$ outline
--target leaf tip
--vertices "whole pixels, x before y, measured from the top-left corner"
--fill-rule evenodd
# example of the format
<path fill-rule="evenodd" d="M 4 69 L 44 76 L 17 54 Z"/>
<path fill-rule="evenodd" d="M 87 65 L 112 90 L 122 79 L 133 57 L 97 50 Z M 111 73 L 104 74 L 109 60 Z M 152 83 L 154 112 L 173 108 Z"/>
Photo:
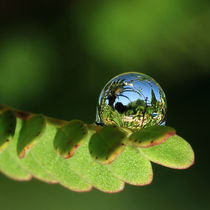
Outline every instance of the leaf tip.
<path fill-rule="evenodd" d="M 163 143 L 172 136 L 176 134 L 176 130 L 173 128 L 166 126 L 153 126 L 151 127 L 145 128 L 130 135 L 129 140 L 129 142 L 133 145 L 137 147 L 144 148 L 146 148 L 161 144 L 162 143 Z"/>
<path fill-rule="evenodd" d="M 125 148 L 126 134 L 125 132 L 124 132 L 119 128 L 111 126 L 108 126 L 103 128 L 98 132 L 97 132 L 91 136 L 89 144 L 89 151 L 91 156 L 98 162 L 102 164 L 109 164 L 113 162 L 116 158 L 123 150 Z"/>
<path fill-rule="evenodd" d="M 66 159 L 67 159 L 73 156 L 79 147 L 86 139 L 88 135 L 88 131 L 87 127 L 85 123 L 79 120 L 73 120 L 71 121 L 66 123 L 63 127 L 59 128 L 54 139 L 54 148 L 57 153 L 62 157 Z"/>

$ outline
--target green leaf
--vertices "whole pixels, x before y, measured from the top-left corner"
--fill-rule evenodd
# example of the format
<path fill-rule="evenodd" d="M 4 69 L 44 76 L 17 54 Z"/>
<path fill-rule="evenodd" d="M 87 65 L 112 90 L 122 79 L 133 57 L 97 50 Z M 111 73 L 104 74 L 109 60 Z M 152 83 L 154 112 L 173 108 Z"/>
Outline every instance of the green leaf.
<path fill-rule="evenodd" d="M 92 186 L 88 183 L 71 168 L 70 167 L 67 161 L 68 160 L 63 158 L 59 155 L 58 155 L 54 148 L 54 145 L 53 140 L 57 132 L 58 128 L 50 123 L 49 125 L 48 121 L 46 127 L 44 134 L 41 137 L 41 138 L 38 144 L 33 148 L 30 151 L 32 155 L 41 166 L 45 169 L 47 173 L 53 177 L 56 181 L 67 188 L 72 190 L 75 191 L 87 191 L 91 190 Z"/>
<path fill-rule="evenodd" d="M 23 180 L 28 180 L 33 177 L 49 183 L 58 183 L 74 191 L 89 191 L 94 187 L 104 192 L 119 192 L 124 188 L 124 184 L 127 183 L 134 185 L 145 185 L 151 183 L 153 175 L 150 160 L 168 167 L 181 169 L 186 168 L 193 164 L 194 160 L 194 154 L 192 149 L 188 143 L 180 137 L 174 135 L 175 131 L 172 127 L 157 126 L 143 129 L 132 134 L 131 130 L 114 126 L 108 126 L 104 127 L 93 124 L 87 125 L 78 120 L 68 122 L 30 113 L 24 112 L 6 107 L 0 105 L 0 147 L 2 150 L 0 153 L 0 171 L 12 179 Z"/>
<path fill-rule="evenodd" d="M 167 126 L 150 126 L 152 127 L 145 128 L 141 130 L 135 132 L 129 136 L 129 141 L 132 145 L 143 148 L 154 146 L 162 143 L 172 136 L 175 135 L 175 129 Z"/>
<path fill-rule="evenodd" d="M 30 174 L 30 178 L 32 176 L 40 180 L 51 183 L 54 183 L 55 181 L 50 175 L 46 173 L 46 170 L 41 167 L 38 163 L 32 156 L 30 152 L 30 149 L 26 157 L 21 159 L 20 159 L 17 153 L 17 144 L 20 138 L 19 137 L 22 129 L 23 123 L 24 125 L 24 120 L 17 118 L 16 128 L 14 137 L 6 150 L 7 152 L 7 156 L 9 155 L 12 160 L 13 160 L 13 164 L 11 164 L 11 166 L 15 164 L 19 166 L 22 169 L 18 169 L 21 173 L 25 174 L 21 171 L 23 171 L 28 174 Z M 4 160 L 3 160 L 5 164 L 8 162 L 7 159 L 9 157 L 4 157 Z M 5 155 L 1 156 L 0 157 L 0 158 L 4 156 Z"/>
<path fill-rule="evenodd" d="M 15 139 L 11 143 L 10 153 L 22 167 L 23 168 L 27 171 L 34 177 L 40 180 L 50 183 L 56 183 L 55 179 L 47 173 L 47 172 L 36 160 L 29 149 L 27 155 L 20 159 L 16 150 L 18 142 L 20 139 L 20 135 L 19 136 L 19 137 Z M 19 134 L 21 134 L 22 127 L 25 123 L 24 124 L 24 120 L 17 118 L 17 129 L 16 127 L 17 132 L 15 133 Z M 40 139 L 39 137 L 37 140 L 37 144 Z M 19 129 L 19 133 L 18 131 Z"/>
<path fill-rule="evenodd" d="M 38 161 L 35 159 L 31 153 L 30 151 L 29 154 L 20 160 L 22 167 L 26 169 L 33 177 L 39 180 L 49 183 L 57 183 L 57 182 L 53 176 L 48 173 L 46 169 L 40 165 Z"/>
<path fill-rule="evenodd" d="M 110 164 L 116 158 L 118 154 L 122 152 L 125 146 L 126 133 L 121 129 L 118 127 L 111 126 L 107 126 L 103 128 L 98 132 L 92 135 L 91 140 L 90 138 L 89 149 L 90 153 L 93 158 L 101 163 L 108 164 Z"/>
<path fill-rule="evenodd" d="M 15 142 L 17 141 L 19 134 L 21 126 L 18 120 L 17 121 L 15 130 L 15 134 L 11 140 L 11 142 L 6 148 L 3 152 L 0 153 L 0 171 L 9 177 L 16 180 L 22 180 L 20 181 L 29 180 L 33 177 L 32 176 L 21 164 L 19 160 L 19 158 L 17 158 L 16 147 Z M 16 159 L 15 157 L 16 155 Z"/>
<path fill-rule="evenodd" d="M 139 149 L 145 157 L 146 157 L 150 160 L 158 164 L 168 167 L 178 169 L 184 169 L 190 167 L 194 162 L 194 153 L 189 143 L 184 140 L 184 139 L 177 135 L 173 135 L 175 136 L 170 137 L 167 141 L 159 145 L 152 147 Z"/>
<path fill-rule="evenodd" d="M 68 159 L 67 160 L 71 168 L 88 182 L 96 188 L 104 192 L 108 192 L 111 193 L 121 191 L 124 187 L 124 182 L 120 181 L 117 177 L 114 176 L 112 172 L 110 172 L 106 166 L 95 161 L 91 156 L 88 148 L 90 136 L 92 135 L 92 132 L 89 132 L 88 138 L 86 140 L 78 149 L 74 156 Z"/>
<path fill-rule="evenodd" d="M 127 145 L 122 153 L 118 155 L 114 162 L 106 166 L 119 178 L 119 179 L 133 185 L 146 185 L 151 183 L 153 178 L 153 173 L 151 164 L 149 160 L 142 155 L 141 154 L 138 149 L 130 145 Z"/>
<path fill-rule="evenodd" d="M 12 157 L 7 150 L 5 150 L 1 153 L 0 158 L 0 172 L 4 174 L 12 179 L 22 181 L 26 181 L 31 179 L 32 177 L 33 176 L 24 169 L 23 168 L 20 163 L 17 162 L 15 158 Z"/>
<path fill-rule="evenodd" d="M 15 132 L 16 122 L 16 118 L 13 112 L 11 111 L 7 111 L 1 114 L 0 115 L 0 152 L 4 150 L 10 142 Z"/>
<path fill-rule="evenodd" d="M 58 130 L 54 140 L 54 145 L 55 149 L 62 157 L 67 158 L 73 156 L 76 150 L 79 146 L 85 139 L 87 137 L 88 131 L 87 127 L 82 121 L 78 120 L 72 120 L 63 127 Z"/>
<path fill-rule="evenodd" d="M 46 124 L 45 118 L 41 115 L 34 115 L 36 116 L 30 115 L 24 123 L 20 132 L 20 134 L 17 145 L 17 150 L 19 157 L 23 158 L 26 154 L 29 149 L 36 145 L 36 144 L 39 140 L 41 136 L 44 131 Z"/>

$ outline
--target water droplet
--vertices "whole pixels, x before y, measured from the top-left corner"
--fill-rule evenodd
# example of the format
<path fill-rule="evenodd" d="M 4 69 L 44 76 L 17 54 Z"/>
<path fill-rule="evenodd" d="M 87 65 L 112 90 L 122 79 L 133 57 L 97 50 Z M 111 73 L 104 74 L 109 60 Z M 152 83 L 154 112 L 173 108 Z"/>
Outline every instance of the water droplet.
<path fill-rule="evenodd" d="M 134 72 L 129 73 L 124 73 L 117 76 L 110 80 L 105 86 L 100 94 L 96 115 L 96 123 L 102 125 L 108 125 L 115 124 L 119 126 L 128 128 L 133 129 L 140 129 L 145 127 L 149 127 L 155 125 L 165 125 L 166 108 L 167 109 L 165 93 L 160 86 L 154 79 L 147 75 L 140 73 Z"/>

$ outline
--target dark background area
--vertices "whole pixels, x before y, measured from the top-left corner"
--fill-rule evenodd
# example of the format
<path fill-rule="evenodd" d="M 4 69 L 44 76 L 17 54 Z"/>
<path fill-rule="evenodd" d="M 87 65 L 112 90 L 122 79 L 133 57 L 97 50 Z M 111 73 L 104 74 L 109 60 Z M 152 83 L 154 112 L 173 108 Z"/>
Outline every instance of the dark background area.
<path fill-rule="evenodd" d="M 154 172 L 154 180 L 151 185 L 142 187 L 126 185 L 125 191 L 115 194 L 106 194 L 96 190 L 86 193 L 80 193 L 72 192 L 58 185 L 51 185 L 35 180 L 28 182 L 16 182 L 0 174 L 0 208 L 4 210 L 48 209 L 52 210 L 85 209 L 97 210 L 110 209 L 175 210 L 204 210 L 210 209 L 210 186 L 209 182 L 210 172 L 209 168 L 210 90 L 210 2 L 206 0 L 154 0 L 144 1 L 138 0 L 126 1 L 122 0 L 78 1 L 62 0 L 54 2 L 37 0 L 27 1 L 0 0 L 0 103 L 24 110 L 39 113 L 66 120 L 79 119 L 89 122 L 95 121 L 95 111 L 99 93 L 107 81 L 117 74 L 129 71 L 138 71 L 152 76 L 159 82 L 166 93 L 168 104 L 167 124 L 176 128 L 178 134 L 187 140 L 193 146 L 196 156 L 195 165 L 186 170 L 173 170 L 153 164 Z"/>

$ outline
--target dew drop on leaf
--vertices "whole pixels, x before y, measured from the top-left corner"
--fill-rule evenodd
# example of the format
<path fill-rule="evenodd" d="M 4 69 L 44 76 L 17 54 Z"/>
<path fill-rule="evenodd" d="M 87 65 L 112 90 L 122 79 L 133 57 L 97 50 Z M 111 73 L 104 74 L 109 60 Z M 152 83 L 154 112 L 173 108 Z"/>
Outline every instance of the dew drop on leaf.
<path fill-rule="evenodd" d="M 100 94 L 98 103 L 97 108 L 96 119 L 96 123 L 100 125 L 117 125 L 122 127 L 129 128 L 134 130 L 152 126 L 155 125 L 165 125 L 165 121 L 167 105 L 166 100 L 165 94 L 160 86 L 154 79 L 149 76 L 142 73 L 132 72 L 121 74 L 115 77 L 108 82 L 103 89 Z"/>

